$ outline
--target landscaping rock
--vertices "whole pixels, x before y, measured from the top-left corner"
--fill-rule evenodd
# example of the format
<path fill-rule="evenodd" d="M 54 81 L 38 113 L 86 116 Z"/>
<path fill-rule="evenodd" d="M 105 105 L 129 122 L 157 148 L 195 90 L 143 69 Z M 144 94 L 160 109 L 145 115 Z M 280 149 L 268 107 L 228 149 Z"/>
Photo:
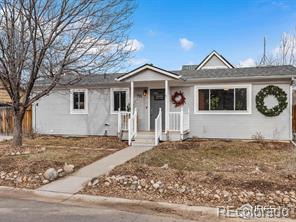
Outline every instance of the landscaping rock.
<path fill-rule="evenodd" d="M 92 181 L 91 182 L 92 186 L 96 186 L 99 182 L 99 180 L 97 178 Z"/>
<path fill-rule="evenodd" d="M 165 164 L 160 168 L 164 169 L 168 169 L 169 168 L 168 164 Z"/>
<path fill-rule="evenodd" d="M 43 180 L 42 183 L 45 184 L 49 183 L 49 180 Z"/>
<path fill-rule="evenodd" d="M 157 189 L 161 186 L 157 183 L 155 183 L 152 185 L 154 189 Z"/>
<path fill-rule="evenodd" d="M 65 164 L 63 168 L 63 169 L 65 172 L 66 173 L 72 173 L 74 170 L 74 165 L 71 164 L 67 165 L 69 164 Z"/>
<path fill-rule="evenodd" d="M 51 181 L 55 180 L 58 176 L 58 172 L 53 168 L 48 168 L 50 169 L 47 169 L 43 175 L 47 180 Z"/>
<path fill-rule="evenodd" d="M 21 176 L 18 176 L 15 180 L 16 183 L 22 183 L 23 181 Z"/>

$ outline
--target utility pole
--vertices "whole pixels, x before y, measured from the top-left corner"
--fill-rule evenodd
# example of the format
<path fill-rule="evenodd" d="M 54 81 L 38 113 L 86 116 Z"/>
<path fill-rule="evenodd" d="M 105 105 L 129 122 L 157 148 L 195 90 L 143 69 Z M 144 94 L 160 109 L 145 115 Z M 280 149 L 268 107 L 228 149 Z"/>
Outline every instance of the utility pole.
<path fill-rule="evenodd" d="M 263 55 L 260 62 L 259 66 L 266 66 L 267 65 L 267 61 L 266 48 L 266 37 L 264 37 Z"/>

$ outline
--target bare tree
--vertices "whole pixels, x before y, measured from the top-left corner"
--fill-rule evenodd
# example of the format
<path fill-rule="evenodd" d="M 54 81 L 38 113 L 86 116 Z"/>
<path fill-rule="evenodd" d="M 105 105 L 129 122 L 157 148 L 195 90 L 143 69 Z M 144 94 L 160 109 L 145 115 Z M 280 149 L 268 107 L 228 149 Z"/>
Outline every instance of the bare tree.
<path fill-rule="evenodd" d="M 284 33 L 281 38 L 279 46 L 274 49 L 269 55 L 264 54 L 264 63 L 260 62 L 260 65 L 296 65 L 296 34 L 294 33 Z"/>
<path fill-rule="evenodd" d="M 131 25 L 131 16 L 134 10 L 134 3 L 130 0 L 0 0 L 0 78 L 11 99 L 14 112 L 14 120 L 13 143 L 16 147 L 22 145 L 22 123 L 26 109 L 33 103 L 50 92 L 55 87 L 59 84 L 69 85 L 77 82 L 85 75 L 92 73 L 103 73 L 120 65 L 129 55 L 132 47 L 128 38 L 128 31 Z M 44 83 L 43 87 L 35 91 L 36 83 Z"/>

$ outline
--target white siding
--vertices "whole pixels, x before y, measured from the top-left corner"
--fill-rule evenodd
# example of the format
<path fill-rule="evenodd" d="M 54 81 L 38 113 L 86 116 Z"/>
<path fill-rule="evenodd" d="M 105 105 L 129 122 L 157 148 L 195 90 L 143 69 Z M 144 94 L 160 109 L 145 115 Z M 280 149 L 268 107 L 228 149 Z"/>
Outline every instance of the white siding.
<path fill-rule="evenodd" d="M 88 114 L 70 114 L 70 101 L 69 90 L 57 91 L 53 91 L 48 96 L 41 98 L 38 102 L 38 106 L 33 106 L 33 126 L 38 133 L 45 134 L 53 134 L 76 135 L 104 135 L 106 129 L 109 136 L 110 135 L 116 135 L 117 127 L 117 114 L 110 114 L 110 88 L 102 89 L 88 90 Z M 105 124 L 111 125 L 107 127 Z"/>
<path fill-rule="evenodd" d="M 257 110 L 255 100 L 257 93 L 268 84 L 252 84 L 252 114 L 194 114 L 191 111 L 190 125 L 191 135 L 194 136 L 204 138 L 222 138 L 245 139 L 251 139 L 258 131 L 263 135 L 265 139 L 286 140 L 290 140 L 291 133 L 290 132 L 290 103 L 288 106 L 278 117 L 266 117 Z M 290 101 L 289 84 L 275 84 L 282 88 L 288 94 L 288 101 Z M 192 111 L 194 107 L 194 98 L 190 96 L 186 98 L 190 108 Z M 190 95 L 194 95 L 194 87 L 190 87 Z"/>
<path fill-rule="evenodd" d="M 206 69 L 221 68 L 228 68 L 227 65 L 226 65 L 215 55 L 213 55 L 202 67 L 201 69 Z"/>
<path fill-rule="evenodd" d="M 88 114 L 70 114 L 70 109 L 69 90 L 58 91 L 54 91 L 47 96 L 38 101 L 38 106 L 33 105 L 33 127 L 37 129 L 37 133 L 50 134 L 81 135 L 103 135 L 107 129 L 108 135 L 116 135 L 117 131 L 117 114 L 110 114 L 110 87 L 103 89 L 88 89 Z M 171 94 L 179 90 L 183 91 L 186 98 L 186 103 L 183 110 L 187 113 L 187 108 L 190 107 L 190 126 L 191 136 L 206 138 L 226 138 L 249 139 L 259 131 L 266 139 L 285 140 L 289 140 L 291 135 L 290 128 L 290 105 L 277 117 L 266 117 L 257 111 L 255 101 L 255 97 L 260 90 L 269 84 L 261 84 L 252 83 L 252 114 L 194 114 L 194 86 L 174 87 L 170 89 Z M 144 97 L 140 98 L 140 94 L 143 92 L 143 88 L 135 88 L 135 95 L 136 99 L 135 106 L 139 111 L 139 123 L 142 129 L 147 127 L 148 123 L 148 114 L 145 106 L 149 101 L 143 101 Z M 289 83 L 285 84 L 275 84 L 282 88 L 290 98 L 289 87 Z M 170 111 L 180 110 L 180 108 L 175 108 L 173 104 L 170 104 Z"/>

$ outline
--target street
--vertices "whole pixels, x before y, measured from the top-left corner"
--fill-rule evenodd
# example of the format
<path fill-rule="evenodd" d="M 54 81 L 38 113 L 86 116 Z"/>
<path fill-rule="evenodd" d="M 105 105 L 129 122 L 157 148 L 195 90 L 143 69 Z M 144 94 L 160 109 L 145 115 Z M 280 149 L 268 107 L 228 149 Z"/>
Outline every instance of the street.
<path fill-rule="evenodd" d="M 68 205 L 57 203 L 49 203 L 32 200 L 11 199 L 6 197 L 0 197 L 0 222 L 31 222 L 35 221 L 52 222 L 81 222 L 85 221 L 90 222 L 114 222 L 112 221 L 121 222 L 128 222 L 132 221 L 147 222 L 172 222 L 170 221 L 182 222 L 189 221 L 187 220 L 175 219 L 168 217 L 162 217 L 137 213 L 130 213 L 98 206 L 94 207 L 84 207 Z"/>
<path fill-rule="evenodd" d="M 40 221 L 45 222 L 192 222 L 193 220 L 180 219 L 177 214 L 173 214 L 168 211 L 151 211 L 135 207 L 127 208 L 115 208 L 118 206 L 101 206 L 92 204 L 88 204 L 80 202 L 75 203 L 66 201 L 62 203 L 48 199 L 41 200 L 29 199 L 24 195 L 17 197 L 9 197 L 6 195 L 0 195 L 0 222 L 36 222 Z M 250 222 L 261 221 L 265 222 L 276 221 L 284 221 L 282 222 L 294 221 L 291 219 L 275 219 L 277 218 L 254 219 L 248 220 L 236 218 L 228 219 L 204 214 L 204 215 L 195 216 L 193 221 L 206 222 L 226 222 L 230 221 L 235 222 L 242 222 L 246 221 Z"/>

